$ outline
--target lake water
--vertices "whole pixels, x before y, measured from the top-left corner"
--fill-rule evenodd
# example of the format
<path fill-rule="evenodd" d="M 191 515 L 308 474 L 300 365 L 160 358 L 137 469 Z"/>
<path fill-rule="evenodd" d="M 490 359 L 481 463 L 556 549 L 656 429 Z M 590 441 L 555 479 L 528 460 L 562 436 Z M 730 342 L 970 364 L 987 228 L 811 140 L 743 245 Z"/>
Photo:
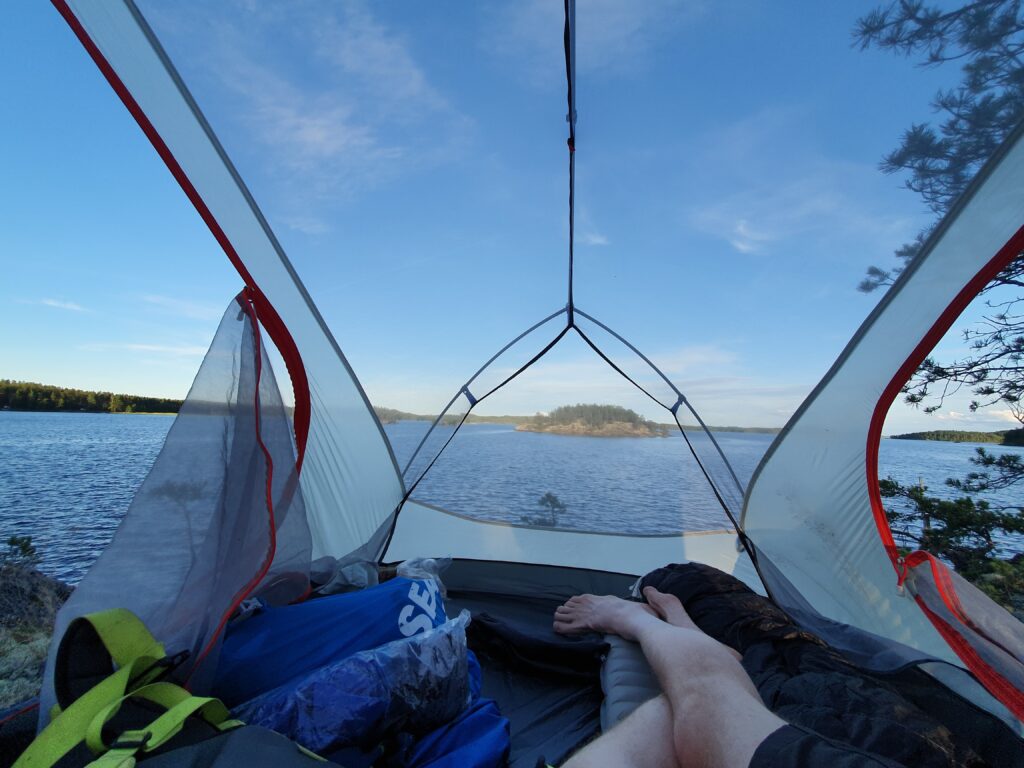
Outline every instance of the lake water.
<path fill-rule="evenodd" d="M 470 424 L 464 427 L 416 491 L 416 497 L 455 511 L 489 519 L 518 521 L 544 512 L 537 502 L 544 493 L 554 493 L 565 506 L 558 519 L 562 527 L 654 533 L 723 528 L 729 524 L 700 479 L 681 437 L 600 439 L 517 432 L 510 425 Z M 30 535 L 42 556 L 42 570 L 75 583 L 105 546 L 160 449 L 173 418 L 169 416 L 0 412 L 0 535 L 3 541 L 12 535 Z M 883 440 L 880 450 L 880 476 L 891 476 L 905 484 L 923 482 L 937 495 L 955 495 L 943 485 L 946 478 L 967 473 L 975 445 L 936 442 Z M 746 482 L 771 442 L 773 435 L 722 433 L 716 435 L 740 478 Z M 403 422 L 385 427 L 402 466 L 427 426 L 422 422 Z M 989 497 L 997 504 L 1014 504 L 1024 488 Z"/>

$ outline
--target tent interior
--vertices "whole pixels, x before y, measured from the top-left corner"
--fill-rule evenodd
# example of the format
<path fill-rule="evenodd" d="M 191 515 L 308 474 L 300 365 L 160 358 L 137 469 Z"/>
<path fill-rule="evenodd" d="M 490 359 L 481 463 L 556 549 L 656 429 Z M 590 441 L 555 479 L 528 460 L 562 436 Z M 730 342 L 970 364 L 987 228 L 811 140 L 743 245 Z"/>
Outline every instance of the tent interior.
<path fill-rule="evenodd" d="M 312 265 L 309 291 L 284 251 L 302 251 L 305 234 L 274 234 L 293 212 L 269 191 L 281 168 L 249 151 L 234 165 L 237 135 L 253 127 L 233 115 L 244 88 L 217 91 L 216 78 L 244 79 L 250 67 L 276 86 L 256 113 L 271 119 L 290 109 L 288 82 L 266 75 L 276 63 L 194 56 L 192 31 L 204 23 L 201 3 L 52 1 L 242 279 L 165 444 L 115 536 L 59 614 L 41 699 L 41 726 L 55 701 L 54 670 L 61 637 L 73 620 L 92 611 L 127 607 L 168 648 L 190 652 L 180 672 L 196 690 L 222 696 L 240 635 L 264 619 L 238 619 L 257 597 L 272 617 L 312 615 L 290 612 L 385 586 L 389 577 L 431 579 L 401 569 L 431 558 L 449 619 L 469 610 L 468 646 L 480 661 L 483 693 L 509 722 L 511 766 L 557 765 L 651 693 L 609 638 L 565 639 L 550 628 L 555 608 L 576 593 L 634 595 L 639 580 L 670 564 L 711 565 L 782 611 L 794 632 L 814 633 L 859 672 L 895 687 L 955 736 L 972 757 L 948 764 L 1024 764 L 1024 638 L 1019 621 L 933 558 L 897 551 L 879 495 L 878 450 L 886 415 L 908 377 L 988 281 L 1024 249 L 1024 131 L 1013 130 L 872 311 L 851 317 L 851 340 L 813 340 L 832 365 L 763 452 L 748 437 L 710 427 L 728 418 L 715 404 L 705 416 L 700 397 L 732 385 L 741 399 L 750 386 L 692 374 L 713 355 L 703 301 L 688 315 L 686 263 L 666 275 L 642 256 L 652 229 L 640 223 L 634 254 L 611 266 L 580 243 L 597 242 L 585 197 L 614 164 L 598 106 L 602 65 L 586 58 L 603 40 L 585 25 L 588 4 L 560 3 L 543 39 L 555 52 L 560 95 L 525 133 L 549 137 L 537 149 L 507 139 L 511 155 L 536 151 L 561 174 L 537 193 L 537 209 L 555 209 L 553 230 L 568 233 L 471 306 L 459 308 L 440 294 L 403 307 L 380 295 L 377 312 L 404 318 L 386 358 L 400 368 L 401 391 L 415 390 L 423 348 L 435 356 L 436 420 L 383 424 L 339 342 L 359 348 L 360 323 L 344 322 L 336 340 L 320 308 L 342 314 Z M 528 394 L 542 391 L 579 404 L 596 392 L 644 415 L 664 436 L 644 443 L 673 449 L 613 459 L 593 441 L 538 434 L 545 475 L 511 451 L 494 462 L 486 418 L 515 413 Z M 648 323 L 694 338 L 690 368 L 634 341 Z M 223 40 L 280 24 L 276 11 L 217 15 L 213 34 Z M 436 121 L 452 121 L 449 103 L 422 87 L 379 95 L 381 107 L 422 98 Z M 463 244 L 451 237 L 451 280 L 464 280 L 487 255 L 486 243 Z M 448 351 L 474 323 L 484 329 L 465 344 L 482 364 L 477 372 L 454 370 Z M 773 282 L 762 273 L 764 301 L 800 303 L 809 286 Z M 419 189 L 422 213 L 403 200 L 395 218 L 409 225 L 444 214 Z M 401 255 L 369 275 L 370 293 L 390 280 L 407 281 Z M 755 316 L 755 309 L 729 305 L 730 265 L 721 265 L 722 314 Z M 494 216 L 529 251 L 531 226 Z M 661 122 L 655 99 L 648 114 L 632 115 L 628 129 Z M 316 56 L 291 70 L 315 81 Z M 342 765 L 369 764 L 375 756 L 346 752 Z M 474 67 L 481 49 L 452 53 Z M 389 47 L 379 55 L 396 68 L 402 59 Z M 657 475 L 657 486 L 637 484 L 642 470 Z M 300 174 L 318 163 L 314 155 L 295 162 Z M 344 290 L 367 293 L 366 274 Z M 586 111 L 576 103 L 576 80 L 588 98 Z M 787 345 L 806 316 L 779 337 Z M 597 492 L 577 493 L 584 476 Z M 379 253 L 352 268 L 370 270 Z M 145 582 L 126 595 L 124 583 Z"/>

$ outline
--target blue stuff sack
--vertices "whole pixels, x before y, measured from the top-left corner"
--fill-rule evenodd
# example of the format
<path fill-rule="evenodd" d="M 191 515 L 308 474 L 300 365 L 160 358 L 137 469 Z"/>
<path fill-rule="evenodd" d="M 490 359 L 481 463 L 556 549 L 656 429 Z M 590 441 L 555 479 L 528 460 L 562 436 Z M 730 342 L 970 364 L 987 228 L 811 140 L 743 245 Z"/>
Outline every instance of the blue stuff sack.
<path fill-rule="evenodd" d="M 433 579 L 409 579 L 400 577 L 361 591 L 330 596 L 294 605 L 268 608 L 228 629 L 219 657 L 213 692 L 230 707 L 304 677 L 318 669 L 357 653 L 424 632 L 445 623 L 447 618 L 438 585 Z"/>
<path fill-rule="evenodd" d="M 367 749 L 400 732 L 415 739 L 455 720 L 465 709 L 471 697 L 466 631 L 470 618 L 465 610 L 459 617 L 426 632 L 353 655 L 315 671 L 302 679 L 269 692 L 235 709 L 234 715 L 248 723 L 265 727 L 283 734 L 318 753 L 327 754 L 348 747 Z"/>

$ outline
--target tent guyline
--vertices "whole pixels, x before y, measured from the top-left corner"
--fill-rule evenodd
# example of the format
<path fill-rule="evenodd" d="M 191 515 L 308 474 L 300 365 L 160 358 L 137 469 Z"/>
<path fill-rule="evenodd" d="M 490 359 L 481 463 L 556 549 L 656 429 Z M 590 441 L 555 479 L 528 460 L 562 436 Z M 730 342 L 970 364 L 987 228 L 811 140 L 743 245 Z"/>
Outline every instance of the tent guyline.
<path fill-rule="evenodd" d="M 575 0 L 564 0 L 565 21 L 564 28 L 564 45 L 567 86 L 567 110 L 566 120 L 569 126 L 569 135 L 567 141 L 569 156 L 569 197 L 568 204 L 569 226 L 568 253 L 568 300 L 567 304 L 568 320 L 570 327 L 574 322 L 574 205 L 575 167 L 575 126 L 577 116 L 575 106 Z"/>

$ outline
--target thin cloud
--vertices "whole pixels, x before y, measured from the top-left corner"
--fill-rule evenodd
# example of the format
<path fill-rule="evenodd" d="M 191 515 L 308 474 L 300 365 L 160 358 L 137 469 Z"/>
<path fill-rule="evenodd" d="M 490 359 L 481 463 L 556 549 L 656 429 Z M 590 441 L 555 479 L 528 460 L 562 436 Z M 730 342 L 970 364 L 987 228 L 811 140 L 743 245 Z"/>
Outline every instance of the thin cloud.
<path fill-rule="evenodd" d="M 123 348 L 132 351 L 155 353 L 163 355 L 182 356 L 202 356 L 206 354 L 207 348 L 202 346 L 192 345 L 166 345 L 144 344 L 133 344 L 129 343 L 123 345 Z"/>
<path fill-rule="evenodd" d="M 225 138 L 244 136 L 253 140 L 227 149 L 252 155 L 252 162 L 274 174 L 273 187 L 283 199 L 278 212 L 285 226 L 312 235 L 326 231 L 328 217 L 310 207 L 329 205 L 412 172 L 456 159 L 472 130 L 472 122 L 455 109 L 431 81 L 406 38 L 376 18 L 377 6 L 359 2 L 326 5 L 302 2 L 285 5 L 244 3 L 211 9 L 197 4 L 187 11 L 152 8 L 158 32 L 180 48 L 170 52 L 187 68 L 193 64 L 198 97 L 218 126 L 228 123 Z M 288 50 L 302 50 L 302 57 L 277 58 L 286 37 Z M 191 28 L 175 21 L 182 12 L 202 22 Z"/>
<path fill-rule="evenodd" d="M 206 354 L 207 348 L 202 346 L 182 344 L 172 345 L 141 343 L 90 343 L 92 344 L 81 345 L 79 349 L 92 352 L 117 351 L 143 352 L 172 357 L 201 357 Z"/>
<path fill-rule="evenodd" d="M 695 177 L 712 179 L 711 184 L 702 186 L 700 201 L 686 207 L 686 221 L 693 229 L 728 243 L 736 252 L 746 255 L 772 253 L 796 241 L 826 246 L 820 251 L 823 256 L 836 252 L 835 241 L 854 242 L 867 253 L 886 253 L 910 237 L 918 225 L 910 216 L 892 214 L 878 198 L 880 178 L 875 167 L 840 161 L 821 154 L 800 137 L 801 126 L 809 121 L 805 110 L 777 106 L 769 107 L 710 134 L 695 156 Z M 772 151 L 772 147 L 793 147 L 792 151 Z"/>
<path fill-rule="evenodd" d="M 651 356 L 652 362 L 667 375 L 671 378 L 691 376 L 696 372 L 706 372 L 710 369 L 719 371 L 732 370 L 737 359 L 735 354 L 719 346 L 708 344 L 706 345 L 693 345 Z"/>
<path fill-rule="evenodd" d="M 158 295 L 143 295 L 142 300 L 146 303 L 167 313 L 190 319 L 204 321 L 218 320 L 224 313 L 224 308 L 214 305 Z"/>
<path fill-rule="evenodd" d="M 975 425 L 986 423 L 996 425 L 1013 424 L 1019 426 L 1019 421 L 1009 409 L 985 409 L 972 413 L 953 410 L 945 411 L 938 411 L 928 416 L 942 422 L 956 422 L 962 424 L 968 422 Z"/>
<path fill-rule="evenodd" d="M 44 298 L 35 303 L 41 305 L 70 311 L 81 312 L 86 312 L 90 311 L 78 303 L 50 298 Z"/>
<path fill-rule="evenodd" d="M 755 231 L 745 219 L 740 219 L 733 227 L 733 237 L 729 238 L 730 244 L 737 250 L 742 253 L 753 253 L 758 251 L 764 244 L 773 240 L 773 236 L 767 233 Z"/>
<path fill-rule="evenodd" d="M 577 70 L 582 73 L 598 71 L 617 73 L 634 71 L 647 65 L 658 42 L 669 38 L 680 26 L 691 23 L 704 14 L 704 3 L 697 0 L 649 0 L 639 3 L 628 0 L 581 0 L 577 7 Z M 538 84 L 551 84 L 551 73 L 564 69 L 564 56 L 561 41 L 563 25 L 563 5 L 549 0 L 525 0 L 502 5 L 497 13 L 485 18 L 483 40 L 486 49 L 520 67 L 528 79 Z"/>
<path fill-rule="evenodd" d="M 321 235 L 330 231 L 330 226 L 323 220 L 317 217 L 308 215 L 283 216 L 279 220 L 286 228 L 308 235 Z"/>
<path fill-rule="evenodd" d="M 609 240 L 605 235 L 595 232 L 585 232 L 581 234 L 580 240 L 584 244 L 590 246 L 606 246 L 610 244 Z"/>

